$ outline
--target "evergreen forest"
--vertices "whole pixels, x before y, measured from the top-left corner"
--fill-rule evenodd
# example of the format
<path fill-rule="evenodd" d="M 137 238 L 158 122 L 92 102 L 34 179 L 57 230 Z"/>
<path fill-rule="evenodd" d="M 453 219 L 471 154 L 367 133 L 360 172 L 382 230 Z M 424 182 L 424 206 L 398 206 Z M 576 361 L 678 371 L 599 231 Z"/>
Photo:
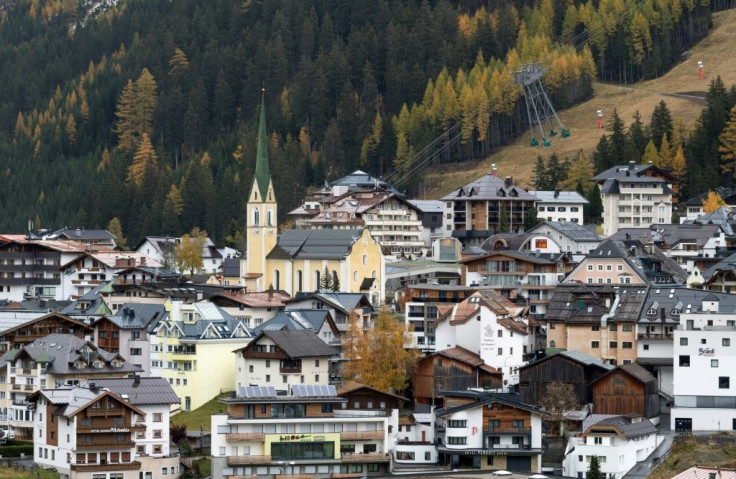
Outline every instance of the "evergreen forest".
<path fill-rule="evenodd" d="M 681 59 L 682 53 L 710 31 L 712 11 L 733 6 L 729 0 L 403 0 L 175 0 L 19 0 L 0 2 L 0 153 L 2 174 L 0 232 L 25 233 L 31 220 L 35 229 L 64 227 L 104 228 L 115 218 L 132 247 L 145 235 L 179 235 L 199 226 L 218 242 L 242 248 L 246 200 L 255 168 L 256 130 L 263 89 L 265 96 L 271 168 L 282 222 L 308 189 L 359 168 L 377 176 L 395 175 L 400 189 L 412 194 L 412 182 L 402 179 L 416 154 L 448 128 L 457 127 L 460 140 L 441 149 L 432 159 L 438 163 L 477 159 L 514 140 L 527 128 L 526 110 L 518 86 L 512 86 L 513 74 L 523 63 L 540 62 L 549 70 L 543 82 L 556 108 L 562 109 L 591 97 L 593 80 L 628 83 L 661 75 Z M 717 118 L 703 118 L 703 129 L 723 127 L 735 98 L 724 85 L 711 87 L 711 101 L 720 97 Z M 707 155 L 713 147 L 709 132 L 683 142 L 686 154 Z M 712 171 L 704 169 L 686 185 L 695 191 L 711 180 Z M 649 135 L 661 149 L 660 130 Z M 613 161 L 598 155 L 592 159 L 597 163 Z M 612 137 L 613 150 L 623 148 Z"/>

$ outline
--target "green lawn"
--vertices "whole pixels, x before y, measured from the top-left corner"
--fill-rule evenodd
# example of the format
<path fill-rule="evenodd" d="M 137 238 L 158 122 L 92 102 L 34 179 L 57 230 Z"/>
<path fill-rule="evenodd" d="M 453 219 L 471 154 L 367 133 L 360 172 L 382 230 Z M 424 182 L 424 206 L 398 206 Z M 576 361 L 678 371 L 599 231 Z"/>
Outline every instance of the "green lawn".
<path fill-rule="evenodd" d="M 171 417 L 171 422 L 178 425 L 185 424 L 188 431 L 199 431 L 202 425 L 205 431 L 210 431 L 210 426 L 211 422 L 210 418 L 212 414 L 224 413 L 228 410 L 225 404 L 218 401 L 219 398 L 229 397 L 229 394 L 223 394 L 209 401 L 199 408 L 192 411 L 182 412 Z"/>
<path fill-rule="evenodd" d="M 211 460 L 209 459 L 203 459 L 199 461 L 198 462 L 198 467 L 199 477 L 202 478 L 209 477 L 211 474 Z"/>
<path fill-rule="evenodd" d="M 22 472 L 17 470 L 13 468 L 4 467 L 0 467 L 0 479 L 36 479 L 36 476 L 29 470 Z M 49 470 L 39 469 L 35 470 L 39 473 L 38 478 L 43 479 L 58 479 L 59 475 Z"/>

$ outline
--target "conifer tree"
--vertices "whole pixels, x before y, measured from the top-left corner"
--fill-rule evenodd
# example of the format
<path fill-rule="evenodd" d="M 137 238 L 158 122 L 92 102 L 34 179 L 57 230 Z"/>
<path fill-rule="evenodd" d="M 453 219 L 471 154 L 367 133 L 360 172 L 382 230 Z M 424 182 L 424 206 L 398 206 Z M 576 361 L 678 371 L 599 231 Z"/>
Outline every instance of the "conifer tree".
<path fill-rule="evenodd" d="M 524 227 L 525 231 L 530 230 L 536 226 L 543 221 L 538 218 L 538 212 L 536 207 L 533 206 L 525 211 L 524 220 Z"/>
<path fill-rule="evenodd" d="M 118 217 L 114 217 L 107 225 L 107 231 L 115 236 L 115 242 L 118 248 L 122 250 L 127 250 L 128 248 L 127 242 L 123 234 L 122 226 Z"/>
<path fill-rule="evenodd" d="M 719 136 L 719 145 L 718 149 L 721 159 L 721 169 L 724 174 L 727 174 L 733 177 L 736 176 L 736 105 L 731 109 L 730 118 L 722 132 Z"/>
<path fill-rule="evenodd" d="M 670 147 L 670 143 L 666 134 L 664 134 L 661 140 L 657 161 L 655 163 L 656 166 L 670 170 L 672 169 L 673 158 L 673 154 Z"/>
<path fill-rule="evenodd" d="M 157 157 L 155 151 L 148 135 L 149 134 L 144 133 L 133 159 L 133 163 L 129 166 L 127 180 L 132 182 L 138 186 L 142 184 L 145 175 L 148 168 L 155 168 L 157 161 Z"/>
<path fill-rule="evenodd" d="M 320 279 L 320 283 L 319 287 L 321 291 L 332 291 L 332 277 L 327 265 L 325 265 L 323 272 Z"/>
<path fill-rule="evenodd" d="M 601 222 L 603 211 L 603 205 L 599 186 L 596 183 L 588 192 L 586 198 L 589 202 L 589 218 L 585 221 L 597 223 Z"/>
<path fill-rule="evenodd" d="M 581 149 L 578 154 L 577 158 L 571 162 L 568 171 L 567 178 L 560 184 L 565 191 L 571 191 L 576 189 L 578 185 L 586 185 L 594 175 L 593 165 L 592 164 L 585 155 L 582 149 Z"/>
<path fill-rule="evenodd" d="M 505 203 L 501 203 L 499 210 L 498 229 L 496 230 L 500 233 L 505 233 L 509 232 L 509 220 L 507 208 Z"/>
<path fill-rule="evenodd" d="M 660 149 L 662 136 L 667 134 L 668 140 L 672 140 L 673 122 L 670 111 L 663 99 L 655 108 L 653 112 L 649 128 L 652 140 L 654 142 L 656 149 Z"/>
<path fill-rule="evenodd" d="M 585 476 L 588 479 L 604 479 L 605 476 L 601 473 L 600 462 L 597 455 L 591 456 L 589 466 Z"/>
<path fill-rule="evenodd" d="M 659 160 L 659 155 L 653 140 L 650 140 L 646 148 L 642 157 L 642 164 L 656 164 Z"/>

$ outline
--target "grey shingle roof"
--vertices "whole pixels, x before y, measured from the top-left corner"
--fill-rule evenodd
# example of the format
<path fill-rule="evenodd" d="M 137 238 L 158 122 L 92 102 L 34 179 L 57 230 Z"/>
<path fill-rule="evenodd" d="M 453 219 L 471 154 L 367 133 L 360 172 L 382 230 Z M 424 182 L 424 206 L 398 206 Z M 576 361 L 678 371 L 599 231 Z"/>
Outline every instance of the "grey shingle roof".
<path fill-rule="evenodd" d="M 673 314 L 674 310 L 684 313 L 702 311 L 702 303 L 707 297 L 712 297 L 719 301 L 719 311 L 736 311 L 736 295 L 732 294 L 682 287 L 664 287 L 660 288 L 653 286 L 649 290 L 642 310 L 638 322 L 644 324 L 656 322 L 663 322 L 667 324 L 679 324 L 679 314 Z M 651 309 L 656 310 L 655 314 L 649 314 Z M 662 321 L 663 315 L 665 319 Z"/>
<path fill-rule="evenodd" d="M 342 229 L 289 229 L 280 234 L 276 247 L 266 256 L 270 259 L 342 259 L 349 255 L 353 245 L 362 235 L 362 230 Z"/>
<path fill-rule="evenodd" d="M 328 310 L 322 309 L 302 309 L 298 310 L 279 311 L 274 317 L 258 326 L 251 331 L 256 335 L 266 330 L 279 330 L 286 328 L 292 331 L 301 330 L 307 330 L 318 333 L 330 314 Z"/>
<path fill-rule="evenodd" d="M 136 303 L 124 303 L 118 310 L 115 315 L 107 319 L 124 329 L 146 329 L 159 319 L 164 319 L 168 316 L 168 312 L 163 304 Z"/>
<path fill-rule="evenodd" d="M 650 434 L 656 434 L 656 427 L 648 419 L 642 418 L 633 418 L 629 416 L 613 416 L 606 417 L 594 423 L 588 425 L 584 432 L 587 434 L 593 432 L 598 428 L 606 426 L 613 427 L 622 435 L 627 439 Z"/>
<path fill-rule="evenodd" d="M 439 200 L 421 200 L 413 199 L 407 201 L 412 204 L 423 213 L 443 213 L 444 209 L 444 202 Z"/>
<path fill-rule="evenodd" d="M 476 399 L 476 401 L 451 408 L 445 409 L 437 409 L 436 414 L 440 416 L 444 416 L 465 410 L 483 406 L 494 403 L 500 403 L 531 412 L 541 414 L 545 414 L 540 408 L 522 402 L 520 394 L 512 393 L 495 393 L 475 392 L 471 391 L 467 392 L 460 392 L 454 391 L 445 393 L 441 392 L 440 395 L 454 397 L 468 397 Z"/>
<path fill-rule="evenodd" d="M 249 348 L 253 345 L 257 344 L 260 338 L 264 336 L 270 339 L 286 354 L 291 358 L 314 357 L 325 357 L 334 356 L 338 354 L 336 349 L 329 346 L 314 333 L 309 330 L 286 331 L 282 330 L 265 330 L 245 348 Z"/>
<path fill-rule="evenodd" d="M 575 204 L 588 204 L 589 202 L 579 193 L 575 191 L 530 191 L 530 193 L 538 197 L 540 202 L 548 203 Z"/>
<path fill-rule="evenodd" d="M 661 174 L 665 174 L 669 176 L 665 171 L 651 164 L 630 164 L 628 165 L 618 165 L 602 172 L 592 178 L 593 181 L 602 182 L 608 180 L 618 180 L 654 183 L 661 183 L 665 181 L 664 179 L 655 177 L 647 176 L 646 171 L 651 169 Z"/>
<path fill-rule="evenodd" d="M 653 245 L 649 252 L 639 240 L 618 241 L 607 239 L 588 254 L 588 258 L 621 258 L 644 280 L 660 284 L 683 284 L 687 281 L 688 275 L 677 263 L 665 255 L 657 246 Z"/>
<path fill-rule="evenodd" d="M 701 249 L 711 237 L 717 236 L 720 230 L 720 226 L 715 224 L 653 224 L 647 228 L 622 228 L 608 238 L 615 241 L 636 240 L 643 237 L 654 242 L 670 248 L 684 242 L 690 243 L 695 242 Z"/>
<path fill-rule="evenodd" d="M 361 303 L 366 307 L 372 308 L 369 301 L 364 293 L 321 292 L 310 293 L 300 292 L 292 299 L 285 301 L 287 304 L 287 309 L 289 309 L 288 304 L 294 302 L 300 301 L 311 298 L 319 300 L 345 314 L 350 314 L 355 309 L 360 307 Z"/>
<path fill-rule="evenodd" d="M 106 240 L 115 241 L 115 236 L 107 230 L 89 230 L 81 229 L 65 228 L 55 232 L 54 235 L 72 240 Z"/>
<path fill-rule="evenodd" d="M 108 352 L 83 339 L 67 334 L 51 334 L 26 345 L 17 352 L 16 357 L 24 352 L 28 354 L 34 361 L 50 358 L 50 363 L 47 367 L 47 372 L 56 375 L 123 374 L 143 371 L 140 367 L 128 362 L 118 354 Z M 73 364 L 80 358 L 84 359 L 87 366 L 77 369 Z M 114 358 L 119 358 L 123 361 L 121 367 L 115 367 L 110 363 Z M 105 363 L 103 367 L 97 368 L 93 366 L 93 362 L 98 359 Z M 88 355 L 79 352 L 84 346 L 88 346 L 91 351 Z M 6 360 L 10 350 L 3 355 L 2 359 Z"/>
<path fill-rule="evenodd" d="M 612 305 L 616 295 L 619 295 L 619 302 L 613 318 L 609 318 L 609 322 L 620 323 L 634 322 L 639 317 L 645 302 L 648 285 L 620 285 L 612 287 L 608 285 L 593 285 L 574 283 L 563 283 L 557 285 L 553 293 L 544 318 L 549 321 L 572 323 L 595 323 L 600 324 L 601 316 L 609 313 L 611 308 L 606 306 L 606 299 Z"/>
<path fill-rule="evenodd" d="M 537 234 L 544 233 L 549 230 L 553 230 L 573 240 L 581 242 L 586 241 L 601 241 L 601 238 L 592 230 L 573 222 L 560 222 L 546 221 L 528 231 L 530 233 L 535 233 Z"/>
<path fill-rule="evenodd" d="M 399 193 L 391 184 L 387 182 L 374 177 L 365 172 L 360 170 L 357 170 L 345 176 L 335 180 L 329 183 L 330 186 L 346 186 L 350 189 L 365 189 L 383 188 L 395 193 Z"/>
<path fill-rule="evenodd" d="M 127 395 L 131 403 L 136 406 L 164 404 L 180 404 L 180 398 L 176 395 L 171 386 L 166 378 L 156 377 L 148 377 L 140 378 L 109 378 L 97 379 L 94 381 L 97 387 L 106 388 L 118 396 Z"/>
<path fill-rule="evenodd" d="M 462 187 L 455 190 L 441 199 L 443 201 L 470 200 L 493 200 L 516 201 L 530 201 L 534 202 L 538 200 L 537 196 L 533 195 L 517 185 L 508 185 L 503 178 L 490 174 L 488 174 Z"/>
<path fill-rule="evenodd" d="M 241 277 L 240 259 L 236 258 L 227 258 L 223 260 L 222 267 L 222 272 L 223 276 L 228 277 Z"/>

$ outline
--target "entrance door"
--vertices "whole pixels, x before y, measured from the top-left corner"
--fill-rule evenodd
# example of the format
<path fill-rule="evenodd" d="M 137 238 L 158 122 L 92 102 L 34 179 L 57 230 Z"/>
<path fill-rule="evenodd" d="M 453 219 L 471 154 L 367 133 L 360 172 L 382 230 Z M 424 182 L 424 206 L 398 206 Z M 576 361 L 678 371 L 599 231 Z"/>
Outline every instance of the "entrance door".
<path fill-rule="evenodd" d="M 678 432 L 686 432 L 692 430 L 692 418 L 676 418 L 675 423 L 675 430 Z"/>
<path fill-rule="evenodd" d="M 507 470 L 514 472 L 527 472 L 531 471 L 531 456 L 507 456 Z"/>
<path fill-rule="evenodd" d="M 185 411 L 190 411 L 191 409 L 191 398 L 189 397 L 185 397 Z"/>

